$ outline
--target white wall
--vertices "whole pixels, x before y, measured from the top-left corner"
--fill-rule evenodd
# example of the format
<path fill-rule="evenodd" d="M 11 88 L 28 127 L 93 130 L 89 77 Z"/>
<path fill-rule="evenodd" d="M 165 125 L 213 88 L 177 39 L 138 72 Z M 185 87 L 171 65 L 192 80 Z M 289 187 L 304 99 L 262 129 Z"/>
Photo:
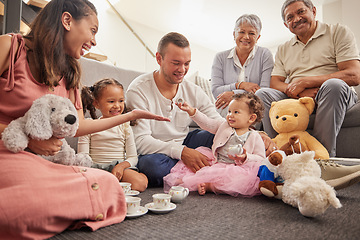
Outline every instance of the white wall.
<path fill-rule="evenodd" d="M 342 0 L 342 12 L 343 24 L 344 24 L 350 27 L 350 28 L 354 33 L 357 40 L 357 45 L 360 51 L 360 26 L 359 28 L 360 20 L 360 1 L 358 0 Z"/>
<path fill-rule="evenodd" d="M 109 6 L 104 0 L 95 0 L 91 1 L 96 5 L 98 11 L 99 25 L 99 31 L 96 37 L 97 45 L 95 48 L 94 52 L 100 53 L 108 57 L 107 63 L 115 65 L 122 68 L 140 71 L 149 71 L 146 67 L 150 65 L 150 68 L 155 66 L 155 60 L 153 62 L 151 56 L 137 39 L 130 31 L 127 26 L 123 23 L 119 17 Z"/>
<path fill-rule="evenodd" d="M 324 22 L 333 24 L 340 23 L 348 26 L 353 32 L 357 40 L 357 45 L 359 49 L 360 45 L 360 26 L 359 28 L 360 20 L 360 0 L 338 0 L 336 1 L 331 1 L 328 3 L 324 4 L 323 9 L 324 13 L 323 14 L 323 20 Z"/>
<path fill-rule="evenodd" d="M 99 25 L 99 33 L 96 35 L 97 45 L 92 52 L 99 53 L 107 56 L 108 58 L 107 63 L 115 65 L 122 68 L 146 72 L 153 71 L 159 67 L 155 59 L 145 48 L 118 16 L 109 6 L 104 0 L 92 0 L 98 11 Z M 210 78 L 212 62 L 216 52 L 192 43 L 190 38 L 188 38 L 192 52 L 192 59 L 188 75 L 189 76 L 199 72 L 199 75 L 205 78 Z M 133 29 L 141 38 L 154 54 L 156 53 L 157 45 L 162 36 L 168 32 L 161 32 L 155 29 L 146 27 L 140 24 L 132 22 L 128 22 Z"/>

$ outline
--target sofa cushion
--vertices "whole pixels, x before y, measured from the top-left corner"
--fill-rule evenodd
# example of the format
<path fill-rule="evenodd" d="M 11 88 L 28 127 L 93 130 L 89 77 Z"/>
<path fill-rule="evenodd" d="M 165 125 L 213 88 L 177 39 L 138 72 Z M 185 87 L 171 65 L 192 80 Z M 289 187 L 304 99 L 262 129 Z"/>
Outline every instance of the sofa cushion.
<path fill-rule="evenodd" d="M 342 128 L 356 127 L 360 127 L 360 101 L 358 101 L 355 105 L 346 112 L 345 118 L 343 123 Z"/>
<path fill-rule="evenodd" d="M 349 109 L 346 113 L 344 121 L 342 125 L 342 129 L 343 128 L 360 127 L 360 120 L 359 122 L 360 116 L 360 101 L 358 101 L 354 106 Z M 313 113 L 310 117 L 309 126 L 308 124 L 308 129 L 313 129 L 315 118 L 315 114 Z"/>
<path fill-rule="evenodd" d="M 82 85 L 86 86 L 90 86 L 99 80 L 106 78 L 113 78 L 120 82 L 123 85 L 125 92 L 132 80 L 144 72 L 135 71 L 124 69 L 104 63 L 99 62 L 95 60 L 84 58 L 80 58 L 81 72 L 81 76 L 82 74 L 81 81 Z"/>

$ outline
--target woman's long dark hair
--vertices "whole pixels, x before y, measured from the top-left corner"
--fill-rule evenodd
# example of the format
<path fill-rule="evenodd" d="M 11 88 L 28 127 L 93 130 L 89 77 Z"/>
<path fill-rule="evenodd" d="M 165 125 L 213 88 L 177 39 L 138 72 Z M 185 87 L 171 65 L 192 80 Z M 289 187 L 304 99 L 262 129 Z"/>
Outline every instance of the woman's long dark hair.
<path fill-rule="evenodd" d="M 31 25 L 31 30 L 27 35 L 23 36 L 32 42 L 32 49 L 28 50 L 33 52 L 35 61 L 34 62 L 36 68 L 39 69 L 39 80 L 40 82 L 50 86 L 58 86 L 58 79 L 55 79 L 55 76 L 63 76 L 66 80 L 66 87 L 68 90 L 72 88 L 78 88 L 80 81 L 80 67 L 78 61 L 74 58 L 66 54 L 63 46 L 64 30 L 61 20 L 63 12 L 69 12 L 75 20 L 79 20 L 84 17 L 93 14 L 97 14 L 95 6 L 87 0 L 52 0 L 42 9 Z"/>

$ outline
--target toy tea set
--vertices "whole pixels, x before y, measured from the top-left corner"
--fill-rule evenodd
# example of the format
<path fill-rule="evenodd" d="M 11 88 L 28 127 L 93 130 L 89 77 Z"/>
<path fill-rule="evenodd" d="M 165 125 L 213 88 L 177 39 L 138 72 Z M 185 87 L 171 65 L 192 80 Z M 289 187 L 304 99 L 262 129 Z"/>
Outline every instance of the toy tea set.
<path fill-rule="evenodd" d="M 173 186 L 169 191 L 169 193 L 159 193 L 153 194 L 152 199 L 153 197 L 153 202 L 148 203 L 141 207 L 141 198 L 136 196 L 140 193 L 135 190 L 131 190 L 131 183 L 120 182 L 126 196 L 127 213 L 126 217 L 131 218 L 139 217 L 146 214 L 149 210 L 154 213 L 159 214 L 163 214 L 167 213 L 177 208 L 175 203 L 179 203 L 187 197 L 189 193 L 189 189 L 179 186 Z"/>

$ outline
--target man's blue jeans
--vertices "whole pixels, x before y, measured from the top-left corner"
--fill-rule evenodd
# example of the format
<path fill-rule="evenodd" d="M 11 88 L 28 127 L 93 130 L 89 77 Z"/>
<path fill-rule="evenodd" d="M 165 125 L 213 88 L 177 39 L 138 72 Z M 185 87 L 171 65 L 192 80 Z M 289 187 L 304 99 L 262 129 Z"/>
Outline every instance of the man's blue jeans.
<path fill-rule="evenodd" d="M 151 187 L 161 187 L 163 184 L 163 177 L 170 173 L 171 168 L 178 162 L 178 159 L 174 159 L 164 154 L 156 153 L 155 154 L 141 155 L 139 157 L 137 166 L 140 172 L 144 173 L 148 178 L 149 181 L 148 186 Z M 187 136 L 184 140 L 183 145 L 188 147 L 194 149 L 198 147 L 203 146 L 211 148 L 213 141 L 214 136 L 215 135 L 203 130 L 197 129 L 196 130 L 189 132 Z"/>

